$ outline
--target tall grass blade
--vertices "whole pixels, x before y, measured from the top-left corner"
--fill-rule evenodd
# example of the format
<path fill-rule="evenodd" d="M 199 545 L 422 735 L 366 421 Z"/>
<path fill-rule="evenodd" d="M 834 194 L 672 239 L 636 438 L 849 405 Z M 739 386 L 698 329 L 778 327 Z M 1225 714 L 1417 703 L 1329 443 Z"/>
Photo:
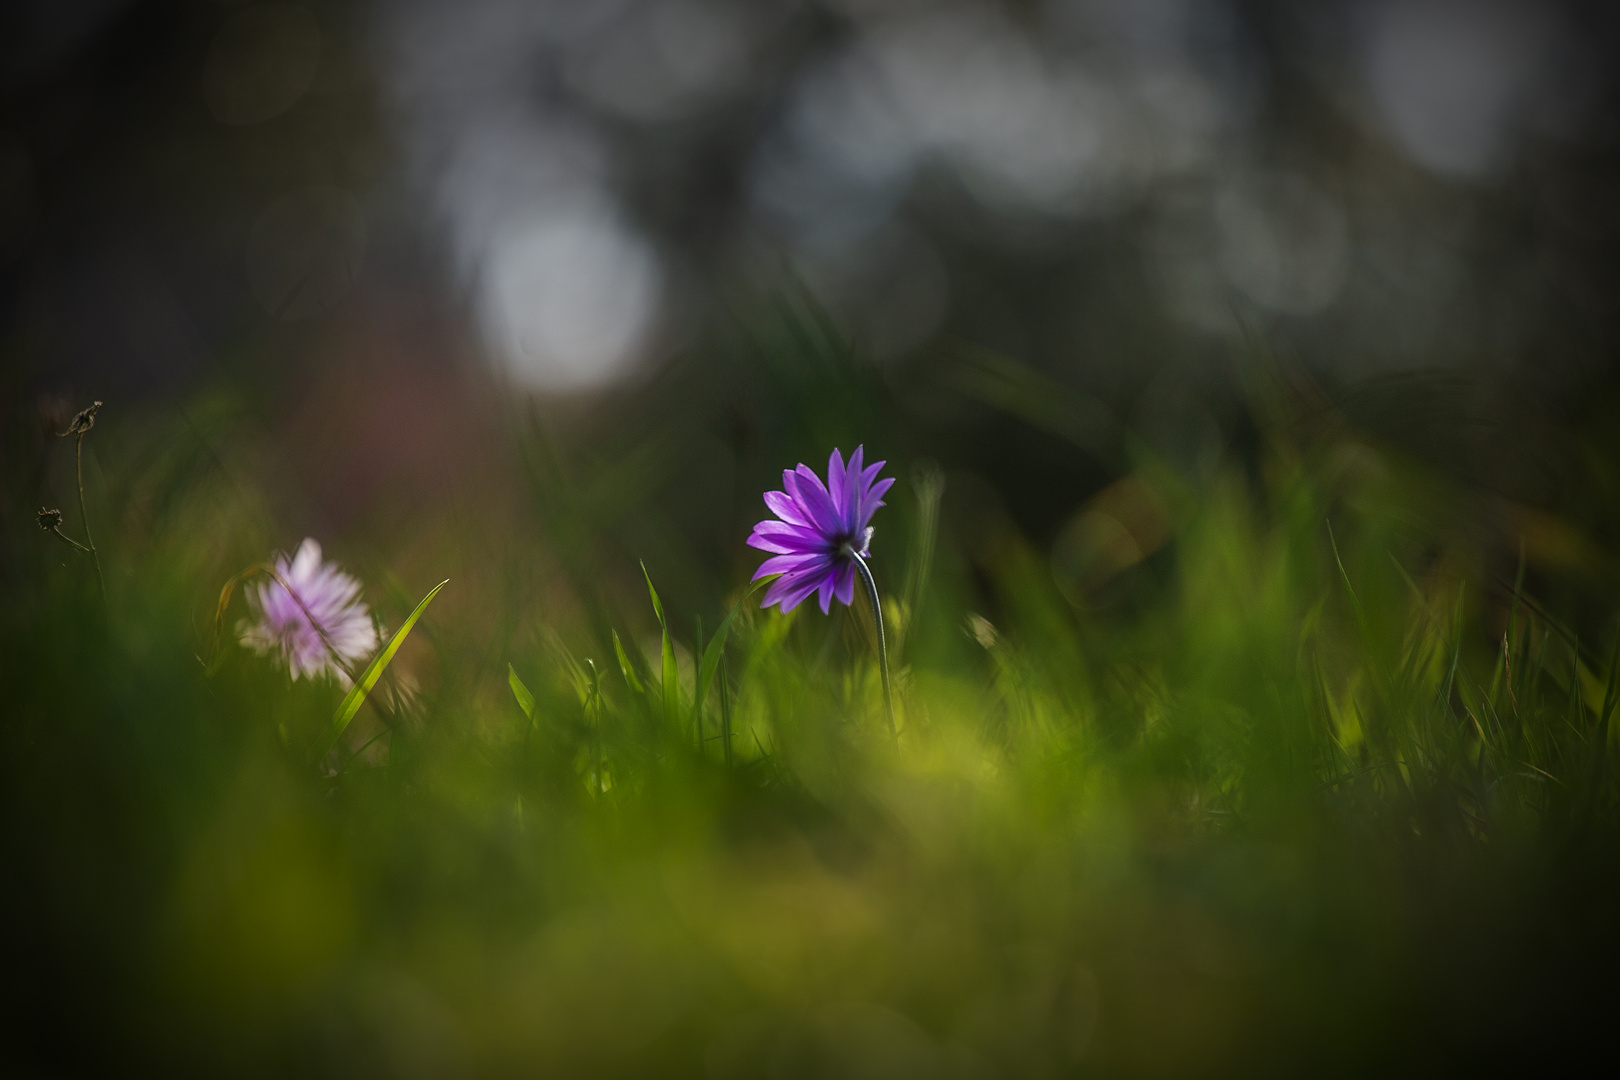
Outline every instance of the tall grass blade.
<path fill-rule="evenodd" d="M 641 567 L 647 583 L 653 607 L 661 628 L 661 693 L 664 722 L 674 728 L 680 720 L 679 674 L 671 636 L 662 604 L 643 561 Z"/>
<path fill-rule="evenodd" d="M 612 633 L 612 639 L 617 661 L 620 668 L 621 674 L 630 690 L 638 696 L 645 694 L 644 687 L 636 672 L 632 663 L 615 629 Z"/>
<path fill-rule="evenodd" d="M 1351 603 L 1357 626 L 1365 639 L 1371 640 L 1373 636 L 1366 617 L 1352 583 L 1340 555 L 1330 522 L 1326 523 L 1332 552 L 1343 583 Z"/>
<path fill-rule="evenodd" d="M 905 617 L 895 634 L 894 652 L 897 658 L 903 655 L 906 642 L 914 626 L 918 624 L 931 573 L 933 559 L 937 543 L 940 505 L 944 487 L 944 476 L 936 465 L 917 469 L 912 484 L 917 502 L 916 533 L 903 594 L 905 601 Z"/>
<path fill-rule="evenodd" d="M 1596 744 L 1594 761 L 1595 779 L 1600 780 L 1606 769 L 1607 744 L 1611 715 L 1617 703 L 1617 692 L 1620 688 L 1620 631 L 1617 631 L 1616 640 L 1610 656 L 1606 684 L 1596 726 Z"/>
<path fill-rule="evenodd" d="M 733 757 L 732 738 L 733 727 L 732 720 L 732 711 L 729 693 L 729 683 L 727 667 L 723 650 L 720 655 L 719 670 L 719 689 L 721 713 L 721 735 L 725 767 L 732 768 L 734 761 Z"/>
<path fill-rule="evenodd" d="M 696 692 L 696 679 L 694 685 L 694 695 L 691 712 L 694 731 L 694 745 L 701 756 L 704 748 L 704 738 L 702 721 L 703 709 L 702 701 Z M 701 615 L 694 615 L 694 626 L 693 652 L 695 657 L 701 658 L 704 651 L 704 639 Z"/>
<path fill-rule="evenodd" d="M 338 740 L 427 607 L 448 582 L 448 578 L 433 588 L 419 603 L 385 647 L 371 662 L 340 703 L 333 717 L 331 729 L 318 757 L 323 757 Z"/>
<path fill-rule="evenodd" d="M 513 666 L 508 664 L 508 682 L 516 700 L 526 717 L 532 720 L 534 715 L 534 698 L 532 693 L 523 682 L 516 672 Z"/>

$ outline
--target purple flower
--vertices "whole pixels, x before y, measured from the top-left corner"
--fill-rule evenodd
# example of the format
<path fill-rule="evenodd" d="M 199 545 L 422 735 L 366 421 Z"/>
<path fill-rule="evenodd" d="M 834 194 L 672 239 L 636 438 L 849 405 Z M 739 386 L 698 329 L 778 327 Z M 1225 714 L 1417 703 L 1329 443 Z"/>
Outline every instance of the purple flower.
<path fill-rule="evenodd" d="M 360 583 L 331 564 L 322 561 L 320 544 L 306 537 L 290 562 L 284 554 L 277 556 L 273 566 L 281 581 L 273 580 L 248 591 L 248 600 L 257 621 L 244 621 L 238 629 L 243 643 L 261 655 L 273 653 L 285 664 L 294 679 L 329 674 L 346 683 L 350 677 L 344 669 L 369 655 L 378 645 L 378 633 L 367 606 L 359 599 Z"/>
<path fill-rule="evenodd" d="M 847 605 L 852 604 L 856 567 L 847 551 L 854 551 L 863 559 L 869 556 L 869 545 L 873 530 L 868 523 L 894 479 L 875 480 L 885 461 L 863 467 L 863 447 L 857 447 L 846 466 L 839 450 L 834 449 L 829 459 L 827 484 L 803 463 L 783 474 L 784 490 L 766 492 L 763 500 L 777 518 L 758 523 L 746 543 L 772 554 L 754 575 L 754 580 L 771 575 L 782 575 L 768 587 L 762 606 L 780 603 L 782 612 L 790 611 L 818 590 L 821 609 L 826 614 L 834 597 Z"/>

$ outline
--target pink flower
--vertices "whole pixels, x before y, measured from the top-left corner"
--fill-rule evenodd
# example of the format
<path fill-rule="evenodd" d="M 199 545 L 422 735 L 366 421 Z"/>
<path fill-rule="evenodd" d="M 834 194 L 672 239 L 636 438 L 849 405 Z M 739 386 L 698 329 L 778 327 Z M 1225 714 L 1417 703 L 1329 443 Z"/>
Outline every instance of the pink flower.
<path fill-rule="evenodd" d="M 361 583 L 330 563 L 322 562 L 321 547 L 314 539 L 305 538 L 292 560 L 279 553 L 272 563 L 281 580 L 272 580 L 247 591 L 254 618 L 239 625 L 240 641 L 260 655 L 274 654 L 288 669 L 293 679 L 331 675 L 346 683 L 350 680 L 346 670 L 365 658 L 379 645 L 378 631 L 367 606 L 359 598 Z"/>

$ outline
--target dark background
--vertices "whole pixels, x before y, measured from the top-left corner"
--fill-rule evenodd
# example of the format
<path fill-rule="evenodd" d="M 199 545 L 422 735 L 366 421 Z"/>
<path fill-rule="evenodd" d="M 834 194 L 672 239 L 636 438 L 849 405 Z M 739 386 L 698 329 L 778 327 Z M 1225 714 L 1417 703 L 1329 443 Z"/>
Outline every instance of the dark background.
<path fill-rule="evenodd" d="M 1603 4 L 1539 3 L 835 2 L 396 3 L 23 3 L 7 6 L 0 77 L 0 388 L 14 456 L 41 454 L 43 434 L 94 396 L 129 414 L 182 414 L 213 393 L 268 447 L 274 516 L 289 533 L 399 532 L 462 491 L 499 492 L 516 468 L 506 434 L 534 420 L 567 468 L 615 467 L 619 494 L 595 521 L 632 558 L 657 548 L 699 590 L 722 587 L 739 568 L 735 542 L 775 469 L 863 439 L 883 455 L 943 465 L 960 516 L 1004 510 L 1039 544 L 1049 544 L 1079 503 L 1147 452 L 1194 474 L 1254 440 L 1253 369 L 1277 368 L 1322 406 L 1483 491 L 1578 516 L 1603 536 L 1605 512 L 1566 434 L 1611 399 L 1617 211 L 1612 9 Z"/>

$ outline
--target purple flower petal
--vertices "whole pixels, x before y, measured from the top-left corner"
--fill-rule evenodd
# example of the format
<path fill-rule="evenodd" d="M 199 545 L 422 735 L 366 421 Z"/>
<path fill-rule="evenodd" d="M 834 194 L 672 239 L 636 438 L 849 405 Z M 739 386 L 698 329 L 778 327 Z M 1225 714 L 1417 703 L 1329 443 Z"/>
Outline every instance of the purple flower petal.
<path fill-rule="evenodd" d="M 822 577 L 818 587 L 819 593 L 819 603 L 823 614 L 829 614 L 835 581 L 835 573 L 828 573 Z"/>
<path fill-rule="evenodd" d="M 756 525 L 755 529 L 746 542 L 757 549 L 779 554 L 804 553 L 828 550 L 828 544 L 822 533 L 813 529 L 777 521 L 763 521 Z"/>
<path fill-rule="evenodd" d="M 756 572 L 751 580 L 756 581 L 765 576 L 792 573 L 796 571 L 807 570 L 816 564 L 830 565 L 830 557 L 824 553 L 795 553 L 776 555 L 766 560 Z"/>
<path fill-rule="evenodd" d="M 830 500 L 841 523 L 847 528 L 849 523 L 845 512 L 846 504 L 846 474 L 844 462 L 840 451 L 834 447 L 829 457 L 827 487 Z"/>
<path fill-rule="evenodd" d="M 322 562 L 322 553 L 320 545 L 312 538 L 306 538 L 300 546 L 289 567 L 283 562 L 279 569 L 285 579 L 295 587 L 310 583 L 310 579 L 320 571 Z"/>
<path fill-rule="evenodd" d="M 767 506 L 777 517 L 790 524 L 809 527 L 811 523 L 797 503 L 786 493 L 778 491 L 769 491 L 764 494 L 764 500 Z"/>
<path fill-rule="evenodd" d="M 863 479 L 864 446 L 859 444 L 850 457 L 846 470 L 844 497 L 840 504 L 841 510 L 850 529 L 854 531 L 859 519 L 858 513 L 861 494 L 867 486 Z"/>
<path fill-rule="evenodd" d="M 881 496 L 887 492 L 895 482 L 893 478 L 886 478 L 876 482 L 862 495 L 857 522 L 859 528 L 864 528 L 877 509 L 884 504 Z"/>
<path fill-rule="evenodd" d="M 792 610 L 812 594 L 819 594 L 819 605 L 827 613 L 834 598 L 847 606 L 854 602 L 856 568 L 842 547 L 850 543 L 866 558 L 872 534 L 868 520 L 883 503 L 882 497 L 894 484 L 893 478 L 877 479 L 885 463 L 865 464 L 864 445 L 858 445 L 847 460 L 836 447 L 829 456 L 826 482 L 804 463 L 783 473 L 783 490 L 766 492 L 763 499 L 775 518 L 759 522 L 747 539 L 748 545 L 772 554 L 758 567 L 753 580 L 777 575 L 767 588 L 762 606 L 779 605 L 784 613 Z"/>
<path fill-rule="evenodd" d="M 780 602 L 780 610 L 785 614 L 792 611 L 806 599 L 815 593 L 816 584 L 812 582 L 783 597 Z"/>
<path fill-rule="evenodd" d="M 792 486 L 788 489 L 808 515 L 814 527 L 830 538 L 837 535 L 841 531 L 842 522 L 823 483 L 809 467 L 801 463 L 792 476 Z"/>
<path fill-rule="evenodd" d="M 262 655 L 275 654 L 294 679 L 331 674 L 346 681 L 345 665 L 355 664 L 378 646 L 378 631 L 365 604 L 359 600 L 360 582 L 323 560 L 319 543 L 307 538 L 291 559 L 281 554 L 272 562 L 279 578 L 247 591 L 256 618 L 238 626 L 242 643 Z"/>
<path fill-rule="evenodd" d="M 781 610 L 785 613 L 792 610 L 807 597 L 818 589 L 825 572 L 818 570 L 786 575 L 779 578 L 768 588 L 762 606 L 767 607 L 777 603 L 781 603 Z"/>
<path fill-rule="evenodd" d="M 871 487 L 875 478 L 887 462 L 880 460 L 865 468 L 860 476 L 858 486 L 863 493 Z"/>
<path fill-rule="evenodd" d="M 846 563 L 837 567 L 834 573 L 834 594 L 839 601 L 847 606 L 852 605 L 854 594 L 854 583 L 856 570 L 853 563 Z"/>

